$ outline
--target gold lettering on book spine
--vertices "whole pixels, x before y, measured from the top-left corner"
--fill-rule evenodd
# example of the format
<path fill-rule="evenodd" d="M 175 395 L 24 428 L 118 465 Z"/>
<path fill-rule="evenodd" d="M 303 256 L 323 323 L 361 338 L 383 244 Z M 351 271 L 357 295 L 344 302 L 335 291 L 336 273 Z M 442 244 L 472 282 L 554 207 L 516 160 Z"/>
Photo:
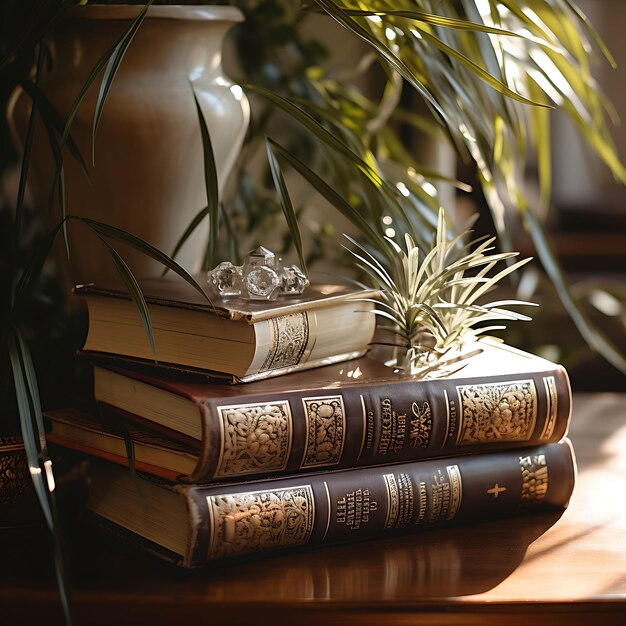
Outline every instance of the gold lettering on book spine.
<path fill-rule="evenodd" d="M 270 320 L 270 347 L 266 358 L 259 371 L 262 372 L 279 368 L 294 366 L 305 360 L 303 357 L 308 356 L 307 347 L 309 343 L 310 335 L 309 317 L 306 311 L 277 317 Z"/>
<path fill-rule="evenodd" d="M 517 441 L 524 441 L 530 439 L 535 427 L 537 416 L 537 392 L 533 379 L 504 382 L 458 386 L 457 391 L 462 413 L 462 419 L 456 440 L 457 445 L 469 445 L 479 443 Z"/>
<path fill-rule="evenodd" d="M 252 403 L 217 407 L 222 437 L 222 445 L 215 477 L 223 477 L 281 470 L 285 468 L 290 454 L 292 434 L 292 417 L 289 402 L 285 400 L 265 403 Z"/>
<path fill-rule="evenodd" d="M 449 479 L 451 496 L 450 499 L 450 505 L 448 510 L 447 519 L 452 520 L 457 514 L 460 508 L 462 500 L 462 477 L 458 465 L 452 465 L 447 467 L 447 471 Z"/>
<path fill-rule="evenodd" d="M 522 482 L 521 505 L 533 505 L 541 502 L 547 493 L 549 477 L 546 459 L 544 454 L 519 456 L 519 463 L 522 475 Z"/>
<path fill-rule="evenodd" d="M 342 395 L 324 397 L 304 398 L 302 400 L 305 416 L 307 432 L 306 444 L 301 467 L 329 466 L 338 464 L 341 459 L 345 437 L 345 410 Z"/>
<path fill-rule="evenodd" d="M 385 528 L 392 528 L 396 523 L 398 517 L 399 507 L 399 495 L 395 475 L 391 473 L 389 474 L 384 474 L 384 478 L 387 491 L 387 515 L 385 524 Z"/>
<path fill-rule="evenodd" d="M 556 388 L 556 384 L 554 376 L 547 376 L 543 378 L 544 386 L 546 391 L 547 411 L 546 420 L 540 438 L 541 441 L 549 440 L 553 435 L 557 419 L 558 399 Z"/>
<path fill-rule="evenodd" d="M 207 496 L 210 526 L 209 558 L 217 558 L 300 545 L 308 543 L 313 528 L 315 509 L 313 490 L 310 485 L 296 487 L 213 496 Z"/>

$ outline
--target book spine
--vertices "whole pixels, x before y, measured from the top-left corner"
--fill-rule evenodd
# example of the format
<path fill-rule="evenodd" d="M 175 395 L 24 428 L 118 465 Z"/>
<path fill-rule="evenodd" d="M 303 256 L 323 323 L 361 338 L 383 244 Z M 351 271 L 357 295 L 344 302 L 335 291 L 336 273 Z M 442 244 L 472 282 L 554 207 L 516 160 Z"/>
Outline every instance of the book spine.
<path fill-rule="evenodd" d="M 185 561 L 186 566 L 198 566 L 209 560 L 304 546 L 314 547 L 370 538 L 392 531 L 415 531 L 430 527 L 488 519 L 552 507 L 566 507 L 573 489 L 575 472 L 571 443 L 564 442 L 520 450 L 483 455 L 470 455 L 411 463 L 305 475 L 283 479 L 210 487 L 188 487 L 186 492 L 193 526 L 193 541 Z"/>
<path fill-rule="evenodd" d="M 204 447 L 197 467 L 190 479 L 195 482 L 270 475 L 276 473 L 311 471 L 403 462 L 421 459 L 536 445 L 559 440 L 565 435 L 571 411 L 571 392 L 567 375 L 563 368 L 556 367 L 548 371 L 502 376 L 391 382 L 363 385 L 354 384 L 311 391 L 292 391 L 277 395 L 242 395 L 239 401 L 213 399 L 202 403 L 204 438 Z"/>

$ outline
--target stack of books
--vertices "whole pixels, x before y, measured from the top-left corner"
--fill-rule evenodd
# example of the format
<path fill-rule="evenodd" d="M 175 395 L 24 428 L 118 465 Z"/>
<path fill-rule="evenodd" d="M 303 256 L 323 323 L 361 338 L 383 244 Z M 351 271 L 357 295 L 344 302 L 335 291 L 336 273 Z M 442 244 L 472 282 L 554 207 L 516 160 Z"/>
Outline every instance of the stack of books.
<path fill-rule="evenodd" d="M 565 437 L 571 411 L 571 394 L 567 374 L 561 366 L 496 342 L 479 341 L 447 376 L 426 378 L 399 375 L 367 352 L 374 333 L 375 319 L 366 292 L 334 286 L 310 288 L 302 295 L 265 303 L 232 298 L 209 305 L 183 281 L 160 279 L 141 284 L 151 313 L 158 365 L 155 361 L 140 318 L 129 296 L 117 287 L 86 285 L 76 291 L 87 300 L 90 327 L 83 352 L 94 361 L 94 394 L 98 409 L 90 412 L 68 409 L 51 412 L 51 442 L 92 455 L 88 508 L 103 525 L 148 550 L 185 567 L 197 567 L 213 559 L 305 546 L 313 547 L 375 537 L 393 530 L 417 530 L 568 505 L 576 473 L 571 445 Z"/>

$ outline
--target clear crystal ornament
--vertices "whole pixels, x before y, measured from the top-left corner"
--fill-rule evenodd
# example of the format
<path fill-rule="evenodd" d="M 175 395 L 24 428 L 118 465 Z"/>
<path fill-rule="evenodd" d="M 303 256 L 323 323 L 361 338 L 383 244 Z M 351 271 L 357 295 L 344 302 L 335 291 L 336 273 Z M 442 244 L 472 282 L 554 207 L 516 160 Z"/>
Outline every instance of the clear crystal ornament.
<path fill-rule="evenodd" d="M 292 265 L 283 267 L 281 274 L 281 291 L 283 294 L 294 295 L 302 294 L 306 288 L 310 284 L 307 277 L 297 265 Z"/>
<path fill-rule="evenodd" d="M 278 296 L 281 281 L 276 271 L 270 267 L 264 266 L 253 267 L 249 272 L 244 273 L 244 280 L 250 299 L 267 300 L 273 300 Z"/>
<path fill-rule="evenodd" d="M 253 268 L 262 266 L 269 267 L 273 269 L 277 269 L 277 260 L 275 254 L 270 250 L 260 245 L 258 248 L 252 251 L 245 257 L 242 269 L 242 272 L 245 277 Z"/>
<path fill-rule="evenodd" d="M 241 295 L 242 284 L 241 273 L 241 269 L 229 262 L 222 262 L 212 270 L 208 272 L 208 282 L 218 294 L 224 297 L 231 296 L 237 296 Z"/>

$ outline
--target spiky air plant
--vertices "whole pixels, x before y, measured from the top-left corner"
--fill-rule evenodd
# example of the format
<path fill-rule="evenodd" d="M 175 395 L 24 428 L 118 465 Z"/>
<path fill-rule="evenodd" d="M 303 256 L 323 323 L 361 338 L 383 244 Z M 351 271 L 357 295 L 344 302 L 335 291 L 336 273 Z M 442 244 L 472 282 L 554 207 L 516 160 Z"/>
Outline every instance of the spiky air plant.
<path fill-rule="evenodd" d="M 434 241 L 431 250 L 420 250 L 410 235 L 405 235 L 405 251 L 392 239 L 386 238 L 389 248 L 383 256 L 386 260 L 381 262 L 364 246 L 347 236 L 359 251 L 349 250 L 380 292 L 378 300 L 364 299 L 376 302 L 377 308 L 374 313 L 390 324 L 396 341 L 385 344 L 396 347 L 400 355 L 393 364 L 400 370 L 412 373 L 423 373 L 444 362 L 453 362 L 463 348 L 494 330 L 504 329 L 504 325 L 492 323 L 513 320 L 527 321 L 531 318 L 507 307 L 520 305 L 537 306 L 530 302 L 518 300 L 503 300 L 483 301 L 499 281 L 529 262 L 530 258 L 510 262 L 518 253 L 493 253 L 495 237 L 474 241 L 470 240 L 471 230 L 448 239 L 444 209 L 440 209 Z"/>

